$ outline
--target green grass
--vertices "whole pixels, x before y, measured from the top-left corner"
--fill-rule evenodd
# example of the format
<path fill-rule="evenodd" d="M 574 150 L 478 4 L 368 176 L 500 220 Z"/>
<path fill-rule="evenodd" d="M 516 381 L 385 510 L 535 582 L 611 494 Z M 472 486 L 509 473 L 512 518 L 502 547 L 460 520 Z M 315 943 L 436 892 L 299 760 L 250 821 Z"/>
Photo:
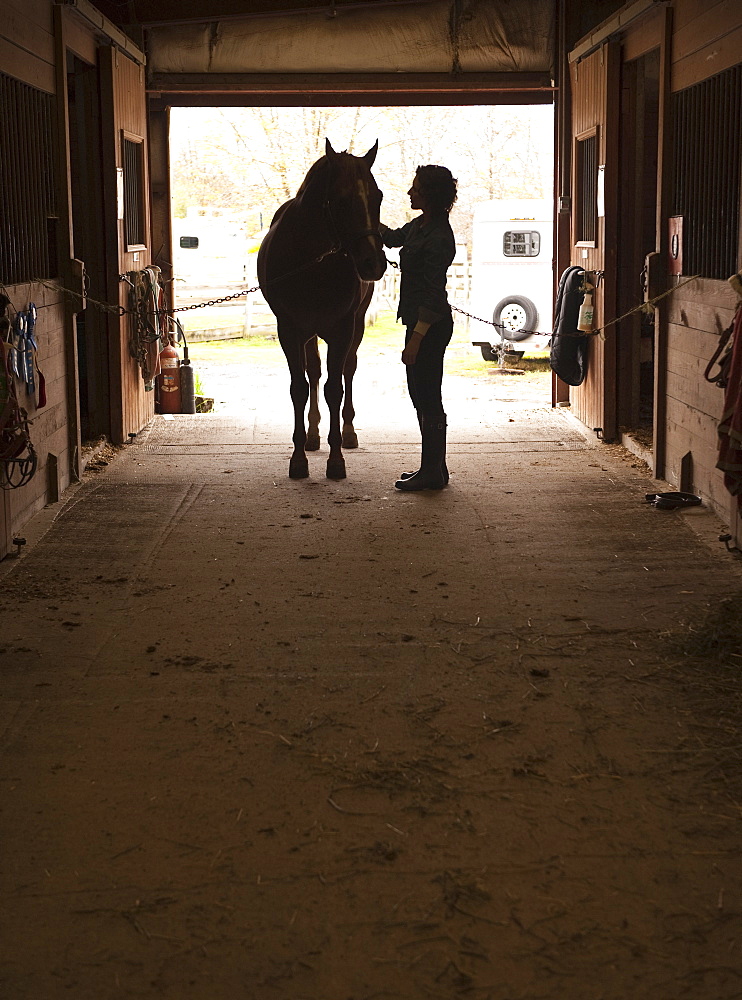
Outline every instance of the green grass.
<path fill-rule="evenodd" d="M 364 341 L 378 349 L 385 350 L 401 351 L 404 343 L 404 328 L 401 323 L 397 321 L 393 312 L 389 311 L 378 314 L 375 322 L 371 323 L 367 321 L 364 336 Z"/>

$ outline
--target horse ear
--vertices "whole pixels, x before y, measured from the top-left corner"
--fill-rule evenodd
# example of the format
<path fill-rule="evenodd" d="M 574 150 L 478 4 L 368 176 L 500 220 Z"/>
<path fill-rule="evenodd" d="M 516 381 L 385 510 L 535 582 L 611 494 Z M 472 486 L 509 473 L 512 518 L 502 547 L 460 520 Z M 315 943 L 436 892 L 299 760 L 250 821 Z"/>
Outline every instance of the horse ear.
<path fill-rule="evenodd" d="M 332 146 L 331 145 L 330 140 L 326 138 L 326 144 L 325 151 L 327 156 L 329 157 L 337 155 Z"/>
<path fill-rule="evenodd" d="M 375 160 L 378 150 L 378 146 L 379 144 L 377 139 L 373 147 L 362 157 L 370 168 L 373 164 Z"/>

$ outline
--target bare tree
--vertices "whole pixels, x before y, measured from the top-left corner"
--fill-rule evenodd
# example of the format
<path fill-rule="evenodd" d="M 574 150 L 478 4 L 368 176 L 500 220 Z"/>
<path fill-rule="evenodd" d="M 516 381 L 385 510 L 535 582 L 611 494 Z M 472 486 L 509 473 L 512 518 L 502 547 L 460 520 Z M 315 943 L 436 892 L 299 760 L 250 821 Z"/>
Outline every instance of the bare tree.
<path fill-rule="evenodd" d="M 417 165 L 440 162 L 450 167 L 459 181 L 459 198 L 451 219 L 460 242 L 469 242 L 474 206 L 481 201 L 505 197 L 544 197 L 551 189 L 551 146 L 545 125 L 549 110 L 519 107 L 372 107 L 241 108 L 189 109 L 179 118 L 173 111 L 174 168 L 173 185 L 177 207 L 195 204 L 223 209 L 267 226 L 278 206 L 293 196 L 311 164 L 323 153 L 326 137 L 336 149 L 362 154 L 378 139 L 380 147 L 373 172 L 384 194 L 382 217 L 388 225 L 398 226 L 411 217 L 407 193 Z"/>

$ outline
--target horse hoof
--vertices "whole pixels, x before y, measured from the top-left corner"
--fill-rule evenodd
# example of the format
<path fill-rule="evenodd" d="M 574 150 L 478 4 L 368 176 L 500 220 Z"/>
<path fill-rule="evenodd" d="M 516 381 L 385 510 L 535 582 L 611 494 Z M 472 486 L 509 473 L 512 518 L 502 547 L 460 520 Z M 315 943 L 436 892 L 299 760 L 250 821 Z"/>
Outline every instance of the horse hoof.
<path fill-rule="evenodd" d="M 358 448 L 358 439 L 356 433 L 353 431 L 343 431 L 342 438 L 342 447 L 345 449 L 354 449 Z"/>
<path fill-rule="evenodd" d="M 319 450 L 320 446 L 320 439 L 319 435 L 307 435 L 304 447 L 306 451 L 315 451 Z"/>
<path fill-rule="evenodd" d="M 289 477 L 293 479 L 301 479 L 309 477 L 309 466 L 307 460 L 291 460 L 289 468 Z"/>
<path fill-rule="evenodd" d="M 332 463 L 328 461 L 326 474 L 327 478 L 335 480 L 346 479 L 346 468 L 344 462 L 339 462 Z"/>

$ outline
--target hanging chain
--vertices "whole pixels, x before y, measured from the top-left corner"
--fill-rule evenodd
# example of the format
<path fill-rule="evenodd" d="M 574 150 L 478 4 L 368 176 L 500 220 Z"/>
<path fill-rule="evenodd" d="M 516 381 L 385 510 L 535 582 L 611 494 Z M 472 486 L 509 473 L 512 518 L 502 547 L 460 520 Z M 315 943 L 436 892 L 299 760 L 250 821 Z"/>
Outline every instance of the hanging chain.
<path fill-rule="evenodd" d="M 67 288 L 57 282 L 37 277 L 30 279 L 32 283 L 36 283 L 80 302 L 84 299 L 87 305 L 91 305 L 104 312 L 109 312 L 119 316 L 131 315 L 136 312 L 123 306 L 115 306 Z M 260 285 L 255 286 L 229 295 L 199 303 L 172 309 L 170 313 L 177 313 L 217 305 L 260 291 Z M 342 247 L 336 245 L 317 257 L 291 271 L 275 277 L 268 284 L 288 278 L 320 262 L 329 256 L 341 252 L 345 252 Z M 122 273 L 118 275 L 120 281 L 125 281 L 131 284 L 131 280 L 127 273 Z M 52 304 L 38 306 L 39 309 L 50 308 Z"/>
<path fill-rule="evenodd" d="M 671 295 L 682 286 L 699 278 L 699 275 L 692 275 L 660 294 L 634 307 L 622 315 L 605 323 L 603 327 L 592 331 L 565 332 L 563 336 L 598 336 L 604 340 L 606 329 L 637 313 L 652 314 L 657 302 Z M 174 308 L 170 312 L 177 313 L 220 304 L 259 291 L 260 285 L 227 296 L 192 305 Z M 272 279 L 271 283 L 290 277 L 299 272 L 320 262 L 327 257 L 339 252 L 344 252 L 341 247 L 335 246 L 318 257 L 294 270 Z M 472 314 L 455 305 L 451 305 L 452 310 L 468 318 L 493 327 L 506 339 L 508 330 L 504 325 Z M 81 300 L 80 294 L 48 279 L 32 278 L 32 282 L 37 283 L 75 299 Z M 113 306 L 86 296 L 86 302 L 106 312 L 112 312 L 122 317 L 133 312 L 122 306 Z M 523 334 L 550 337 L 551 333 L 540 331 L 522 331 L 516 331 Z M 387 259 L 387 264 L 399 270 L 399 263 Z M 128 275 L 120 274 L 120 280 L 128 280 Z M 50 303 L 37 307 L 41 309 L 51 307 Z"/>
<path fill-rule="evenodd" d="M 260 285 L 248 289 L 222 297 L 195 304 L 175 308 L 170 311 L 173 313 L 178 313 L 211 306 L 215 306 L 256 292 L 260 289 Z"/>
<path fill-rule="evenodd" d="M 259 291 L 261 287 L 259 284 L 251 288 L 219 298 L 200 303 L 173 309 L 172 312 L 177 313 L 210 306 L 214 306 Z M 317 257 L 293 270 L 277 276 L 272 279 L 266 284 L 272 284 L 277 281 L 283 280 L 319 263 L 323 260 L 332 255 L 342 251 L 342 246 L 334 246 Z"/>

